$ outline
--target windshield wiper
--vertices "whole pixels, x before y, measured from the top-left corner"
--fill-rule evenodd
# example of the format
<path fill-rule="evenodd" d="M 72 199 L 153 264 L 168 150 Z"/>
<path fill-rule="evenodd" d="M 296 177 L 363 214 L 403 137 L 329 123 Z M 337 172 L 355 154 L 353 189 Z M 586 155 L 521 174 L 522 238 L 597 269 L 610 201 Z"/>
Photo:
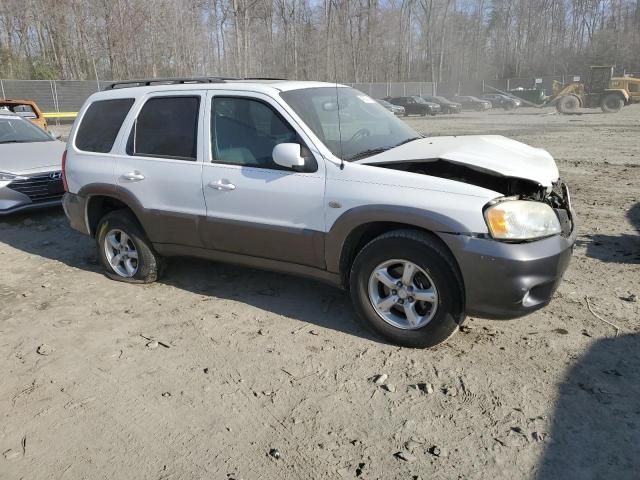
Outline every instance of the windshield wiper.
<path fill-rule="evenodd" d="M 27 141 L 21 140 L 6 140 L 4 141 L 0 141 L 0 144 L 17 143 L 28 143 Z"/>
<path fill-rule="evenodd" d="M 405 144 L 424 137 L 411 137 L 396 144 L 391 146 L 375 148 L 362 151 L 350 156 L 345 159 L 348 161 L 354 161 L 360 159 L 378 154 Z"/>
<path fill-rule="evenodd" d="M 345 159 L 348 161 L 353 161 L 384 152 L 394 147 L 378 147 L 380 148 L 375 148 L 362 151 L 350 156 Z"/>
<path fill-rule="evenodd" d="M 395 148 L 402 145 L 406 144 L 424 137 L 419 136 L 417 137 L 413 137 L 405 140 L 389 148 Z"/>

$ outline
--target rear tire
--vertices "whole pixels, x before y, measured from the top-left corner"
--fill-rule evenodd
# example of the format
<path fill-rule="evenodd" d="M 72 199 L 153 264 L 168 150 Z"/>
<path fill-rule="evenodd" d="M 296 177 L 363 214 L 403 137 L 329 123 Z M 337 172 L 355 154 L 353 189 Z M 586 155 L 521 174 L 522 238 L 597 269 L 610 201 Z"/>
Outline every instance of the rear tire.
<path fill-rule="evenodd" d="M 361 319 L 375 332 L 394 344 L 416 348 L 432 347 L 445 341 L 455 333 L 464 318 L 464 305 L 463 282 L 455 260 L 441 242 L 427 233 L 411 230 L 397 230 L 382 235 L 369 242 L 358 254 L 352 265 L 350 275 L 350 290 L 355 309 Z M 409 282 L 405 282 L 404 270 L 390 270 L 404 263 L 414 265 L 416 272 Z M 422 296 L 430 289 L 435 290 L 435 299 L 420 301 L 417 296 Z M 391 276 L 377 283 L 381 268 Z M 418 315 L 416 323 L 411 321 L 407 308 Z M 382 302 L 390 300 L 394 306 L 382 308 Z M 395 282 L 399 282 L 396 290 L 391 290 Z M 392 287 L 386 288 L 389 281 Z M 397 297 L 399 303 L 393 303 Z"/>
<path fill-rule="evenodd" d="M 151 283 L 157 280 L 164 265 L 163 259 L 154 251 L 151 243 L 147 238 L 134 216 L 126 209 L 109 212 L 101 219 L 96 231 L 96 236 L 99 258 L 105 269 L 107 274 L 111 279 L 131 283 Z"/>
<path fill-rule="evenodd" d="M 610 93 L 603 98 L 601 102 L 601 108 L 604 113 L 617 113 L 622 109 L 624 105 L 624 101 L 622 97 L 618 94 Z"/>
<path fill-rule="evenodd" d="M 556 104 L 556 109 L 559 113 L 568 114 L 576 114 L 580 106 L 580 100 L 574 95 L 566 95 L 559 98 Z"/>

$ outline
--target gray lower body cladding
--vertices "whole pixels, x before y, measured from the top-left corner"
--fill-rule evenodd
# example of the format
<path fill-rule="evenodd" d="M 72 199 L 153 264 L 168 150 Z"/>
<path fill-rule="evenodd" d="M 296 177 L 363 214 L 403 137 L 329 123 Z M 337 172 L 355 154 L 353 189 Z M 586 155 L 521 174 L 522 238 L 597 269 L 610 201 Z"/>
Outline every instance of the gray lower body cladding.
<path fill-rule="evenodd" d="M 576 236 L 576 226 L 567 238 L 559 235 L 536 241 L 516 244 L 500 242 L 486 238 L 446 233 L 437 233 L 452 252 L 459 266 L 464 281 L 466 310 L 469 315 L 499 319 L 517 318 L 532 312 L 548 304 L 557 288 L 570 261 Z M 201 246 L 174 243 L 175 239 L 154 238 L 157 230 L 164 231 L 162 236 L 167 234 L 167 218 L 157 212 L 138 212 L 139 217 L 159 254 L 169 256 L 191 256 L 245 265 L 315 278 L 338 286 L 342 285 L 339 262 L 344 241 L 354 224 L 347 215 L 328 234 L 300 230 L 296 233 L 290 229 L 266 228 L 239 222 L 204 220 L 197 229 L 205 232 L 181 238 L 205 236 L 209 241 L 200 240 Z M 86 217 L 86 197 L 66 193 L 62 204 L 73 228 L 89 235 Z M 388 214 L 398 220 L 395 209 L 371 206 L 364 211 L 378 217 Z M 432 223 L 421 227 L 437 232 L 443 227 Z"/>
<path fill-rule="evenodd" d="M 78 195 L 66 193 L 63 197 L 62 203 L 65 214 L 69 221 L 72 228 L 86 235 L 92 235 L 88 228 L 86 218 L 86 207 L 87 203 L 85 198 Z"/>
<path fill-rule="evenodd" d="M 466 295 L 466 310 L 468 315 L 497 319 L 509 319 L 524 316 L 547 305 L 558 287 L 569 264 L 577 234 L 575 228 L 569 237 L 557 236 L 531 242 L 514 244 L 462 235 L 446 234 L 439 234 L 440 238 L 447 244 L 457 260 L 464 280 Z"/>

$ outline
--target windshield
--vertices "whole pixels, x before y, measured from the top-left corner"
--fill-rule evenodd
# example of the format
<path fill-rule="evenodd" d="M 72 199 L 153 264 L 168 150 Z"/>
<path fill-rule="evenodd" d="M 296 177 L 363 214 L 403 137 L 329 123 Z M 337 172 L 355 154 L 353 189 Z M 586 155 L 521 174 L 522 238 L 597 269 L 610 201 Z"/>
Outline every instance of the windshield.
<path fill-rule="evenodd" d="M 48 141 L 54 140 L 45 132 L 28 121 L 22 119 L 8 118 L 4 118 L 0 117 L 0 144 L 11 143 L 24 143 Z"/>
<path fill-rule="evenodd" d="M 281 93 L 281 97 L 285 100 L 334 155 L 347 161 L 352 161 L 376 154 L 421 137 L 420 135 L 367 95 L 351 88 L 320 87 L 287 91 Z"/>

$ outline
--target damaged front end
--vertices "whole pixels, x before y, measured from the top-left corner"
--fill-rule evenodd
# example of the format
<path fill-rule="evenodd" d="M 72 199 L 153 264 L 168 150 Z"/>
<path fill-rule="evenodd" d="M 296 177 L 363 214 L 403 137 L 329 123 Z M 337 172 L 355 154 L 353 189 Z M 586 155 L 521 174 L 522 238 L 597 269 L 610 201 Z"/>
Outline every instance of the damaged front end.
<path fill-rule="evenodd" d="M 574 228 L 574 219 L 569 191 L 565 183 L 559 179 L 554 182 L 549 186 L 544 186 L 532 180 L 501 175 L 495 172 L 487 171 L 442 159 L 433 159 L 435 160 L 380 163 L 375 163 L 378 167 L 391 169 L 423 175 L 427 175 L 477 186 L 499 193 L 502 197 L 497 198 L 486 207 L 490 207 L 499 202 L 510 200 L 518 200 L 542 202 L 551 207 L 556 214 L 560 227 L 560 234 L 565 237 L 569 236 Z M 512 239 L 515 241 L 524 239 Z"/>

